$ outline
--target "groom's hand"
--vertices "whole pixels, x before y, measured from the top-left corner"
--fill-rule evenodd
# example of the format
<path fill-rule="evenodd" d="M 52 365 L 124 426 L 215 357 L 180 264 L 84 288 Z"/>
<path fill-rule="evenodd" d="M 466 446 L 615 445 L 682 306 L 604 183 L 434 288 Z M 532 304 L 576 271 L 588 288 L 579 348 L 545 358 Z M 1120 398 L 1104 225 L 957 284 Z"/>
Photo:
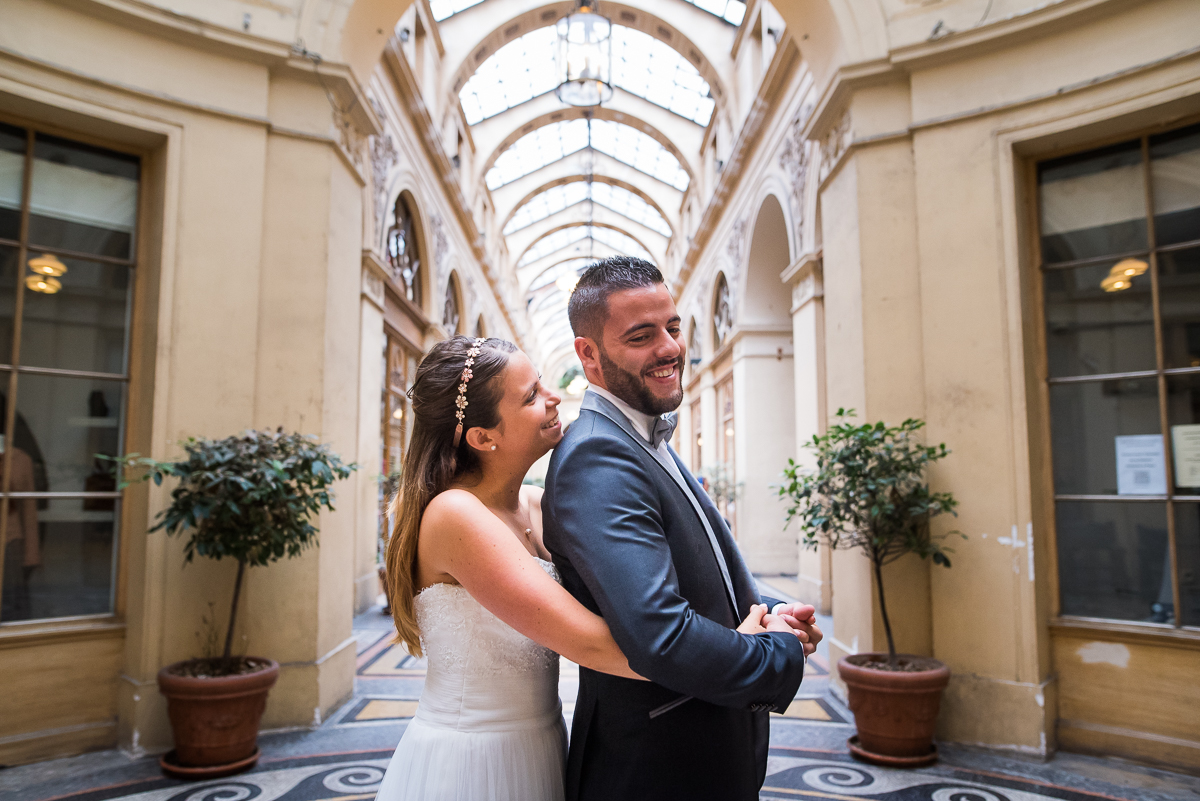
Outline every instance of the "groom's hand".
<path fill-rule="evenodd" d="M 790 604 L 778 604 L 771 610 L 772 614 L 779 617 L 791 627 L 803 644 L 805 655 L 811 655 L 816 649 L 817 644 L 823 639 L 823 634 L 817 625 L 814 606 L 808 604 L 792 603 Z"/>

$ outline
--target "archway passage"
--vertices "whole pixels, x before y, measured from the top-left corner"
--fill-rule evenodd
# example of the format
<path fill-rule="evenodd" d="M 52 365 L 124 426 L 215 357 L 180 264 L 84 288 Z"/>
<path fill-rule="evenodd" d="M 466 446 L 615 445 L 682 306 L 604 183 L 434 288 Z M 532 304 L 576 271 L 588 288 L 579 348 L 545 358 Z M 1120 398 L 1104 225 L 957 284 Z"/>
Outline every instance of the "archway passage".
<path fill-rule="evenodd" d="M 732 403 L 737 441 L 733 447 L 735 481 L 743 487 L 736 511 L 740 545 L 754 571 L 794 573 L 798 565 L 794 538 L 778 524 L 783 512 L 776 492 L 771 488 L 795 451 L 794 373 L 789 288 L 780 281 L 791 260 L 787 220 L 778 198 L 769 194 L 764 198 L 757 213 L 751 235 L 743 286 L 733 329 Z"/>

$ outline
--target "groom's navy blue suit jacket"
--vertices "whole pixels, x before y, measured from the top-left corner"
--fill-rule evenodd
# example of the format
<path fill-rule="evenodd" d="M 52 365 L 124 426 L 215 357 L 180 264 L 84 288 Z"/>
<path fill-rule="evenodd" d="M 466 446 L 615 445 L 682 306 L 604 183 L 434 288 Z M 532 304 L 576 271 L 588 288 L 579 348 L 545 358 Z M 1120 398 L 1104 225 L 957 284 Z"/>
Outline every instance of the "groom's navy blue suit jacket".
<path fill-rule="evenodd" d="M 786 708 L 799 688 L 803 673 L 803 645 L 791 634 L 745 636 L 733 631 L 754 603 L 776 601 L 761 597 L 722 517 L 672 450 L 671 454 L 710 525 L 706 530 L 694 506 L 670 471 L 651 453 L 624 415 L 605 399 L 588 392 L 579 418 L 572 424 L 551 459 L 542 503 L 544 540 L 572 596 L 604 618 L 634 671 L 651 681 L 634 681 L 581 668 L 566 776 L 567 801 L 635 801 L 639 799 L 756 799 L 765 774 L 769 731 L 768 711 Z M 728 584 L 708 535 L 711 529 L 728 570 Z M 672 703 L 690 696 L 694 698 L 671 708 Z M 730 584 L 738 607 L 729 598 Z"/>

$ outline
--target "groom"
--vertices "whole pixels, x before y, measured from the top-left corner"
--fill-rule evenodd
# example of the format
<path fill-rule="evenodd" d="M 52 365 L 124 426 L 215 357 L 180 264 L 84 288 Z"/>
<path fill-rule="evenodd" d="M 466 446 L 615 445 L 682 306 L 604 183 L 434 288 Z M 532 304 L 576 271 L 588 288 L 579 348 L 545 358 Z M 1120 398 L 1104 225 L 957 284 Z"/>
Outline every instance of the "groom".
<path fill-rule="evenodd" d="M 662 416 L 682 403 L 681 372 L 687 356 L 679 317 L 659 269 L 640 259 L 616 256 L 591 266 L 580 278 L 567 307 L 578 353 L 590 386 L 578 417 L 552 455 L 542 503 L 544 539 L 569 591 L 585 606 L 603 616 L 633 669 L 650 681 L 633 681 L 582 668 L 566 773 L 567 801 L 711 799 L 722 801 L 753 801 L 765 777 L 770 711 L 786 709 L 801 683 L 805 656 L 821 638 L 811 607 L 762 598 L 718 510 L 667 444 L 675 419 Z M 755 603 L 765 603 L 795 631 L 746 637 L 733 631 Z"/>

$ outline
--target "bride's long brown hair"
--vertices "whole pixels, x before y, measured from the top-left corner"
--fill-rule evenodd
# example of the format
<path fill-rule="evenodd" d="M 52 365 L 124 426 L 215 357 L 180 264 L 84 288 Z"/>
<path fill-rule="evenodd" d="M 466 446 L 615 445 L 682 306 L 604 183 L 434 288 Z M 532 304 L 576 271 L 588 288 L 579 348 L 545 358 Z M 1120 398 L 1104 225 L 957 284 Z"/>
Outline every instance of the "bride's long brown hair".
<path fill-rule="evenodd" d="M 400 487 L 392 507 L 396 523 L 385 554 L 390 603 L 399 641 L 405 644 L 409 652 L 420 657 L 422 651 L 415 611 L 417 545 L 421 519 L 432 498 L 449 488 L 458 476 L 475 471 L 480 464 L 476 453 L 467 443 L 466 433 L 471 427 L 494 428 L 499 422 L 498 404 L 503 394 L 503 381 L 497 380 L 507 365 L 510 354 L 518 350 L 513 343 L 491 337 L 483 343 L 471 369 L 473 374 L 467 385 L 463 435 L 457 448 L 453 444 L 456 425 L 456 400 L 468 352 L 476 340 L 458 335 L 435 345 L 421 362 L 409 393 L 414 420 L 412 436 L 402 466 Z"/>

